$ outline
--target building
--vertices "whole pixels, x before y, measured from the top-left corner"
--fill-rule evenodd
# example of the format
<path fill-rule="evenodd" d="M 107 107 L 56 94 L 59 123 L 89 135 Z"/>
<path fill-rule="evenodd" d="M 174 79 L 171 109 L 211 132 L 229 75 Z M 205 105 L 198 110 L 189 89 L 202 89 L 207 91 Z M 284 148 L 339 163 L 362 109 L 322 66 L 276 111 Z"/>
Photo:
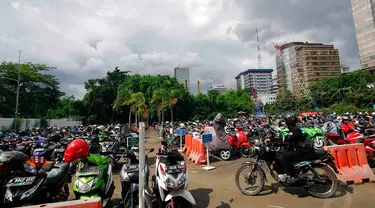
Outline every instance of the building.
<path fill-rule="evenodd" d="M 326 78 L 331 78 L 339 76 L 341 73 L 340 63 L 338 50 L 332 45 L 325 45 L 321 43 L 315 43 L 291 42 L 278 47 L 280 53 L 276 55 L 277 79 L 278 95 L 284 95 L 287 90 L 293 93 L 296 98 L 301 98 L 303 94 L 302 86 L 310 86 Z"/>
<path fill-rule="evenodd" d="M 227 92 L 227 88 L 223 85 L 221 84 L 214 84 L 207 89 L 208 93 L 210 91 L 216 91 L 220 94 L 225 94 Z"/>
<path fill-rule="evenodd" d="M 190 77 L 189 68 L 185 67 L 175 67 L 174 70 L 174 76 L 178 81 L 181 84 L 189 91 L 190 91 Z"/>
<path fill-rule="evenodd" d="M 270 93 L 272 94 L 258 94 L 257 96 L 257 100 L 261 101 L 263 105 L 264 104 L 270 104 L 276 102 L 276 94 Z"/>
<path fill-rule="evenodd" d="M 375 71 L 375 0 L 351 0 L 351 4 L 353 17 L 357 40 L 358 46 L 358 50 L 360 58 L 360 64 L 362 69 L 369 71 Z"/>
<path fill-rule="evenodd" d="M 242 72 L 235 77 L 237 84 L 237 88 L 240 89 L 255 89 L 256 93 L 259 94 L 269 94 L 271 93 L 272 85 L 273 85 L 272 76 L 273 69 L 249 69 L 243 72 Z"/>

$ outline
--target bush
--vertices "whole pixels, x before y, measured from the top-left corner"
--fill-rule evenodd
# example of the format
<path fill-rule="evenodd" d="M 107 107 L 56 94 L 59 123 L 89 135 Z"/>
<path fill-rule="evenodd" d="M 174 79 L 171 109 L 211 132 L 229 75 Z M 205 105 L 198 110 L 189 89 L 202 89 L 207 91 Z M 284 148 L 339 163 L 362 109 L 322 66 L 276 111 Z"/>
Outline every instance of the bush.
<path fill-rule="evenodd" d="M 21 129 L 20 128 L 23 122 L 23 119 L 19 117 L 15 117 L 17 118 L 14 118 L 12 124 L 9 129 L 13 129 L 17 131 Z"/>
<path fill-rule="evenodd" d="M 41 128 L 45 128 L 49 126 L 49 124 L 46 118 L 42 118 L 41 120 L 40 118 L 40 126 Z"/>

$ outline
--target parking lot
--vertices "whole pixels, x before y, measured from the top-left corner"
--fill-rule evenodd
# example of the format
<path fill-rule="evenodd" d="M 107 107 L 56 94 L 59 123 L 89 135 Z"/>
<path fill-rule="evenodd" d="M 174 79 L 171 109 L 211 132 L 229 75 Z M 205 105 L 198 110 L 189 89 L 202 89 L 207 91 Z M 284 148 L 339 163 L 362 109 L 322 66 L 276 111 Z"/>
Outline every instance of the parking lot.
<path fill-rule="evenodd" d="M 311 207 L 318 208 L 341 208 L 360 207 L 362 208 L 373 207 L 375 203 L 375 184 L 367 183 L 360 185 L 353 185 L 345 187 L 341 187 L 334 198 L 326 199 L 317 199 L 310 196 L 300 188 L 288 188 L 280 187 L 269 175 L 266 190 L 262 192 L 260 196 L 248 196 L 244 195 L 237 189 L 234 178 L 236 170 L 242 163 L 248 159 L 241 158 L 230 161 L 213 161 L 211 165 L 217 168 L 210 171 L 203 170 L 204 165 L 199 166 L 192 163 L 188 162 L 189 174 L 189 188 L 197 203 L 197 207 L 202 208 L 208 207 L 213 208 L 245 207 L 270 208 L 306 208 Z M 146 148 L 153 148 L 157 149 L 160 143 L 157 133 L 152 130 L 147 131 Z M 121 207 L 121 186 L 117 172 L 114 177 L 116 188 L 113 198 L 113 207 Z M 154 164 L 156 157 L 155 152 L 149 155 L 149 163 L 151 166 L 151 174 L 154 174 Z M 73 193 L 69 197 L 73 199 Z"/>

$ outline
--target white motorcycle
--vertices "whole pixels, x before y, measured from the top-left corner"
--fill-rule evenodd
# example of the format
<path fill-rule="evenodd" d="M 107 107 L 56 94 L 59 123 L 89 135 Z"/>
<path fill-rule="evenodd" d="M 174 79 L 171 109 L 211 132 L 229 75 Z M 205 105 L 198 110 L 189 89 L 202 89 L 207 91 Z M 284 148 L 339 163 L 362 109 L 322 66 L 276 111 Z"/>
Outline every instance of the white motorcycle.
<path fill-rule="evenodd" d="M 162 141 L 163 146 L 161 151 L 159 151 L 158 156 L 156 162 L 155 174 L 152 178 L 152 187 L 154 192 L 157 196 L 159 200 L 160 207 L 173 208 L 177 207 L 182 208 L 193 208 L 196 204 L 195 199 L 187 189 L 188 185 L 188 176 L 187 165 L 184 160 L 183 156 L 178 153 L 178 151 L 167 151 L 166 148 L 167 145 L 165 141 Z"/>

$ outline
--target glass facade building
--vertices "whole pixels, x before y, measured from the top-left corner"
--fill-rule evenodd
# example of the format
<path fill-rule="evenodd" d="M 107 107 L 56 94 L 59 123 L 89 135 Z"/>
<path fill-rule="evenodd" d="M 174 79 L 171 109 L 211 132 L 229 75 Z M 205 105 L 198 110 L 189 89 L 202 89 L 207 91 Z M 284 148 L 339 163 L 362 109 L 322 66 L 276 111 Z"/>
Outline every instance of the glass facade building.
<path fill-rule="evenodd" d="M 189 91 L 190 91 L 190 77 L 189 68 L 185 67 L 175 67 L 174 70 L 174 76 L 178 81 L 181 84 Z"/>
<path fill-rule="evenodd" d="M 298 98 L 302 97 L 302 91 L 300 83 L 305 83 L 309 86 L 313 85 L 323 79 L 336 77 L 341 74 L 341 70 L 338 50 L 332 45 L 325 45 L 321 43 L 316 43 L 293 42 L 282 45 L 280 48 L 280 53 L 276 55 L 277 79 L 277 95 L 284 95 L 286 91 L 289 91 Z M 293 73 L 299 73 L 295 77 Z M 298 77 L 299 81 L 294 78 Z"/>
<path fill-rule="evenodd" d="M 358 46 L 358 50 L 360 58 L 360 62 L 361 68 L 370 71 L 375 71 L 375 0 L 351 0 L 351 4 L 353 17 L 357 40 Z"/>

